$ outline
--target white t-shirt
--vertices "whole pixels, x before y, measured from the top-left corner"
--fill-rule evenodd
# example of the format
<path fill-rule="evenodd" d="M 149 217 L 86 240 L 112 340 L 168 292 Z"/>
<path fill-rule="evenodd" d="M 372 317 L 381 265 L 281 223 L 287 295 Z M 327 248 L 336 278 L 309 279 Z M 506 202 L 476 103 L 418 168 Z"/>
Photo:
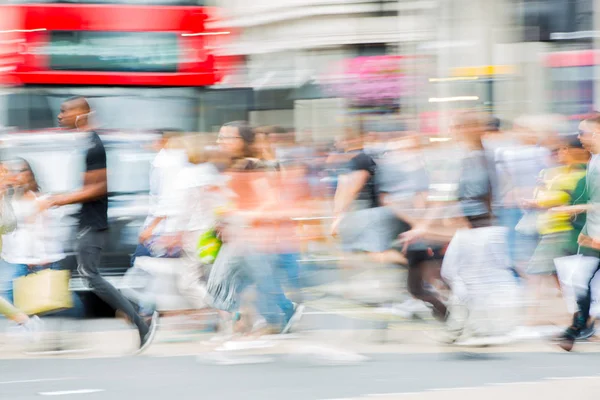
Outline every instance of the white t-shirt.
<path fill-rule="evenodd" d="M 39 265 L 60 261 L 66 257 L 58 232 L 60 225 L 60 219 L 63 213 L 61 208 L 47 210 L 43 213 L 37 214 L 37 199 L 12 198 L 11 202 L 17 221 L 17 227 L 13 232 L 3 235 L 2 259 L 7 262 L 16 264 Z"/>
<path fill-rule="evenodd" d="M 549 161 L 551 153 L 547 148 L 538 146 L 527 146 L 523 145 L 496 149 L 495 154 L 495 160 L 497 177 L 499 200 L 503 206 L 511 207 L 518 206 L 521 200 L 526 199 L 532 199 L 536 187 L 538 182 L 539 175 L 542 170 L 551 166 Z"/>
<path fill-rule="evenodd" d="M 149 214 L 143 227 L 149 226 L 155 218 L 161 217 L 165 217 L 173 213 L 177 205 L 173 203 L 173 195 L 178 174 L 188 163 L 188 158 L 185 150 L 169 149 L 163 149 L 157 155 L 152 164 L 150 175 L 150 205 Z M 154 231 L 157 235 L 164 230 L 164 224 L 159 224 Z"/>

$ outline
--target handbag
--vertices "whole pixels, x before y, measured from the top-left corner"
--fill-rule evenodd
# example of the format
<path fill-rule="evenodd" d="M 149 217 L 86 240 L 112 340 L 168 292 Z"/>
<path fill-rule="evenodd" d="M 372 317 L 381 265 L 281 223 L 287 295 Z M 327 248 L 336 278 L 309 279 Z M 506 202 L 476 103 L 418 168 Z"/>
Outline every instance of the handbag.
<path fill-rule="evenodd" d="M 7 234 L 12 232 L 16 229 L 17 225 L 17 221 L 11 203 L 10 199 L 7 195 L 3 195 L 0 201 L 0 234 Z"/>
<path fill-rule="evenodd" d="M 60 270 L 44 269 L 44 270 L 21 277 L 15 280 L 13 285 L 14 291 L 14 302 L 16 307 L 27 315 L 35 315 L 68 309 L 73 307 L 73 299 L 69 288 L 70 274 L 70 270 Z"/>
<path fill-rule="evenodd" d="M 58 270 L 47 268 L 41 270 L 16 279 L 13 284 L 15 306 L 23 312 L 29 315 L 41 314 L 68 309 L 73 307 L 73 300 L 69 285 L 71 276 L 70 270 Z M 45 216 L 40 214 L 33 218 L 32 224 L 34 235 L 30 238 L 31 254 L 36 253 L 47 254 L 44 237 L 47 232 L 47 225 L 45 220 Z"/>
<path fill-rule="evenodd" d="M 239 294 L 244 286 L 244 276 L 240 258 L 237 253 L 235 245 L 228 244 L 223 246 L 218 255 L 211 269 L 207 283 L 207 292 L 209 300 L 213 307 L 220 310 L 231 312 L 238 308 L 239 298 Z"/>
<path fill-rule="evenodd" d="M 537 212 L 528 212 L 524 214 L 524 215 L 518 223 L 515 228 L 517 232 L 523 235 L 530 236 L 536 235 L 538 233 L 538 229 L 537 224 L 538 216 Z"/>
<path fill-rule="evenodd" d="M 222 246 L 222 242 L 215 230 L 210 230 L 200 236 L 197 245 L 197 255 L 200 261 L 205 265 L 209 265 L 214 263 L 217 257 Z"/>
<path fill-rule="evenodd" d="M 557 258 L 554 261 L 563 296 L 567 304 L 568 311 L 573 314 L 576 310 L 576 291 L 587 290 L 587 280 L 594 274 L 599 262 L 598 258 L 585 256 L 579 254 L 575 255 Z M 593 278 L 590 284 L 592 291 L 592 315 L 596 314 L 600 297 L 600 274 L 596 274 Z M 578 282 L 585 282 L 586 287 L 582 287 L 583 283 Z"/>

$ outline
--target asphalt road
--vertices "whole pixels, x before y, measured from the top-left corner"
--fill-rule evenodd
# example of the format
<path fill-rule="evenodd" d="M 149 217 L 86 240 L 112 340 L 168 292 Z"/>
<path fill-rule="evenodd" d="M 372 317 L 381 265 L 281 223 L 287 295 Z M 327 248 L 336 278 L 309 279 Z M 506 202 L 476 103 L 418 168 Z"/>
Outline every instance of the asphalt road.
<path fill-rule="evenodd" d="M 33 359 L 0 361 L 0 399 L 37 399 L 44 397 L 99 400 L 156 399 L 182 400 L 187 399 L 261 399 L 316 400 L 382 397 L 386 394 L 394 394 L 391 398 L 405 394 L 436 391 L 453 393 L 457 388 L 471 388 L 509 385 L 521 382 L 531 383 L 552 381 L 572 377 L 584 377 L 592 379 L 600 374 L 600 353 L 569 354 L 555 353 L 503 353 L 476 357 L 463 354 L 374 354 L 369 361 L 352 365 L 341 366 L 321 365 L 308 358 L 297 356 L 278 356 L 273 363 L 225 366 L 200 361 L 195 357 L 138 357 L 83 359 Z M 511 397 L 515 399 L 526 398 L 524 390 L 515 384 Z M 584 393 L 586 379 L 577 385 Z"/>

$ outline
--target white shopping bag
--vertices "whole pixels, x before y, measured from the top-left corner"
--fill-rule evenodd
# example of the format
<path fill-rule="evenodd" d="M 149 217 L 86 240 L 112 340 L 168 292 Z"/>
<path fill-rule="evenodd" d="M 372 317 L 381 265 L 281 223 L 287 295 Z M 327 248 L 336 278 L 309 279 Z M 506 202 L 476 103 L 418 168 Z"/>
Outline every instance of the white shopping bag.
<path fill-rule="evenodd" d="M 229 244 L 224 244 L 219 252 L 210 272 L 207 284 L 207 289 L 209 300 L 213 307 L 220 310 L 231 312 L 238 308 L 239 295 L 244 285 L 245 281 L 242 263 L 238 252 L 238 246 Z"/>
<path fill-rule="evenodd" d="M 585 283 L 598 267 L 599 260 L 594 257 L 589 257 L 581 255 L 575 255 L 566 257 L 556 258 L 554 261 L 564 298 L 567 303 L 567 307 L 570 313 L 574 313 L 577 309 L 576 304 L 575 291 L 587 289 Z M 593 277 L 591 284 L 592 292 L 592 302 L 590 314 L 594 316 L 600 314 L 600 272 Z"/>

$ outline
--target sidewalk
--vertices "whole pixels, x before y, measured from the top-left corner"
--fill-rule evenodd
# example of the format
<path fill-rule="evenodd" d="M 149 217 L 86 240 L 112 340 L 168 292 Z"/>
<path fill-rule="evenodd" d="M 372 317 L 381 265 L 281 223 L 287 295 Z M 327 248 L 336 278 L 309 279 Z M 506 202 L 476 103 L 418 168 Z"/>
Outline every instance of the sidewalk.
<path fill-rule="evenodd" d="M 216 336 L 212 333 L 193 333 L 177 332 L 164 329 L 159 332 L 154 344 L 144 355 L 154 357 L 196 356 L 215 354 L 225 354 L 251 356 L 282 355 L 308 355 L 327 359 L 353 362 L 364 361 L 363 355 L 379 353 L 455 353 L 556 352 L 560 351 L 555 345 L 534 335 L 524 336 L 509 344 L 485 348 L 445 346 L 436 342 L 435 335 L 439 328 L 429 323 L 414 323 L 394 326 L 386 330 L 378 329 L 343 330 L 339 329 L 304 331 L 291 335 L 256 338 L 244 338 L 224 343 L 210 340 Z M 137 345 L 137 332 L 127 328 L 124 323 L 115 329 L 115 321 L 105 322 L 110 330 L 98 331 L 90 331 L 85 327 L 76 331 L 72 330 L 59 333 L 48 332 L 44 334 L 44 350 L 56 350 L 56 346 L 47 346 L 53 343 L 64 343 L 65 353 L 36 354 L 36 350 L 41 350 L 40 346 L 25 345 L 14 338 L 0 333 L 0 359 L 7 359 L 41 357 L 86 358 L 119 357 L 132 354 Z M 576 347 L 577 352 L 600 352 L 600 344 L 589 342 Z"/>

